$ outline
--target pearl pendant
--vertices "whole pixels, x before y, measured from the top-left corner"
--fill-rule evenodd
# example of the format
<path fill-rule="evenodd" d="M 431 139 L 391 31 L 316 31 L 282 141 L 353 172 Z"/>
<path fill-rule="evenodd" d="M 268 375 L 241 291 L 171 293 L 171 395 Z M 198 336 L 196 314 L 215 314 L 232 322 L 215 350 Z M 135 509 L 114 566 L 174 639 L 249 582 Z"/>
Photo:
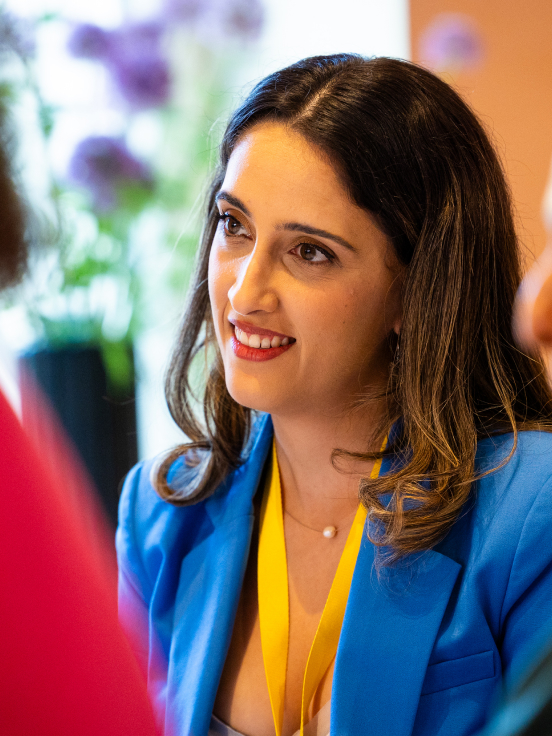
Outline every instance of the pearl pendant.
<path fill-rule="evenodd" d="M 336 534 L 337 530 L 335 526 L 328 526 L 326 527 L 325 527 L 322 533 L 325 538 L 329 539 L 333 538 Z"/>

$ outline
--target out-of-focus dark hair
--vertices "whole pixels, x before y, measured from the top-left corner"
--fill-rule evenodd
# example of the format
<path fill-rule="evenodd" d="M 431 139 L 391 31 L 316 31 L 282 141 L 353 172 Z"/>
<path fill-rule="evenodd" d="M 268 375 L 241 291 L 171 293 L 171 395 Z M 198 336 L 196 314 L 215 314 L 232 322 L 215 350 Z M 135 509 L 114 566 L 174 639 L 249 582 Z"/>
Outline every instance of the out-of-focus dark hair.
<path fill-rule="evenodd" d="M 214 335 L 207 285 L 209 252 L 218 220 L 214 200 L 230 156 L 239 139 L 258 122 L 273 122 L 288 126 L 330 157 L 353 202 L 374 215 L 392 242 L 398 259 L 406 267 L 403 294 L 403 318 L 398 359 L 390 360 L 385 428 L 400 418 L 392 449 L 403 461 L 378 479 L 365 478 L 360 485 L 360 496 L 374 522 L 373 542 L 391 550 L 390 561 L 435 546 L 459 516 L 476 475 L 475 458 L 477 440 L 495 433 L 513 432 L 515 445 L 518 430 L 552 427 L 552 399 L 541 360 L 523 354 L 514 344 L 511 327 L 512 307 L 520 278 L 520 264 L 510 196 L 501 164 L 479 120 L 455 91 L 431 72 L 405 61 L 345 54 L 305 59 L 262 80 L 231 118 L 220 148 L 220 163 L 208 197 L 206 220 L 198 261 L 180 336 L 168 374 L 166 392 L 172 416 L 191 441 L 169 453 L 159 467 L 156 479 L 157 493 L 174 504 L 189 504 L 209 496 L 230 471 L 238 466 L 251 424 L 251 411 L 235 403 L 226 390 L 223 366 Z M 194 494 L 183 496 L 167 484 L 167 470 L 179 455 L 203 455 Z M 203 398 L 204 424 L 195 417 L 189 374 L 192 360 L 203 349 L 213 356 Z M 334 460 L 349 455 L 345 449 L 335 448 Z M 368 452 L 354 457 L 370 461 L 379 455 Z"/>
<path fill-rule="evenodd" d="M 2 94 L 0 90 L 0 289 L 12 286 L 19 282 L 26 270 L 29 246 L 29 232 L 30 214 L 15 179 L 13 165 L 15 158 L 16 142 L 6 100 L 2 99 Z"/>

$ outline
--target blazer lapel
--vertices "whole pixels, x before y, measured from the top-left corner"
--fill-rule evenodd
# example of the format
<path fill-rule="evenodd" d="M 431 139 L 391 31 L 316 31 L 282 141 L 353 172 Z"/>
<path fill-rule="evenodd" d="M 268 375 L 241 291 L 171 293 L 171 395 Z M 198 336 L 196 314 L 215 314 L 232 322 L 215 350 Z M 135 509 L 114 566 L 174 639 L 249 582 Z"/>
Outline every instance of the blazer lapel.
<path fill-rule="evenodd" d="M 253 524 L 253 500 L 272 441 L 272 425 L 269 417 L 263 417 L 247 461 L 234 472 L 214 495 L 205 502 L 205 510 L 213 526 L 213 531 L 187 555 L 183 562 L 175 605 L 174 631 L 169 656 L 167 684 L 167 701 L 173 704 L 172 713 L 167 713 L 167 733 L 173 733 L 171 722 L 181 724 L 181 733 L 191 736 L 206 736 L 218 687 L 230 640 L 248 558 Z"/>
<path fill-rule="evenodd" d="M 451 559 L 435 551 L 429 551 L 397 570 L 383 570 L 379 578 L 373 568 L 374 547 L 365 536 L 362 543 L 353 578 L 336 659 L 332 697 L 331 734 L 338 736 L 357 736 L 364 733 L 373 736 L 407 736 L 412 730 L 428 662 L 447 604 L 461 566 Z"/>

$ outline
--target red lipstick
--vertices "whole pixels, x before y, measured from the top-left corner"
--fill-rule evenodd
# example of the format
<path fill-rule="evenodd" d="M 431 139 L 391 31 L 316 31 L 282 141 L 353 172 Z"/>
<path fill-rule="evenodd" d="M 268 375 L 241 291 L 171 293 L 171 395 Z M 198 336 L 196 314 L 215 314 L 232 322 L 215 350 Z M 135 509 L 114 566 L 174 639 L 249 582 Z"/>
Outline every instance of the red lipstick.
<path fill-rule="evenodd" d="M 259 327 L 249 323 L 240 321 L 230 317 L 229 322 L 239 329 L 248 334 L 257 334 L 260 336 L 266 336 L 271 337 L 277 336 L 283 339 L 287 337 L 292 342 L 296 341 L 291 337 L 285 334 Z"/>

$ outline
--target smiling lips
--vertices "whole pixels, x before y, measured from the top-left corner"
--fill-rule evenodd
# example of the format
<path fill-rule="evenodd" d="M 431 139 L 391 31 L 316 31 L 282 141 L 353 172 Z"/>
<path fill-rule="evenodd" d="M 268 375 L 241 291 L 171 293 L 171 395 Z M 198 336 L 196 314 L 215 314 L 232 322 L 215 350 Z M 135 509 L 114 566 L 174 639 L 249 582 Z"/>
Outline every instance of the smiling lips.
<path fill-rule="evenodd" d="M 277 357 L 288 350 L 295 343 L 295 339 L 261 328 L 256 328 L 252 325 L 242 323 L 241 327 L 232 321 L 234 325 L 234 335 L 231 340 L 233 350 L 237 357 L 253 361 L 265 361 Z M 258 333 L 253 331 L 258 329 Z"/>

